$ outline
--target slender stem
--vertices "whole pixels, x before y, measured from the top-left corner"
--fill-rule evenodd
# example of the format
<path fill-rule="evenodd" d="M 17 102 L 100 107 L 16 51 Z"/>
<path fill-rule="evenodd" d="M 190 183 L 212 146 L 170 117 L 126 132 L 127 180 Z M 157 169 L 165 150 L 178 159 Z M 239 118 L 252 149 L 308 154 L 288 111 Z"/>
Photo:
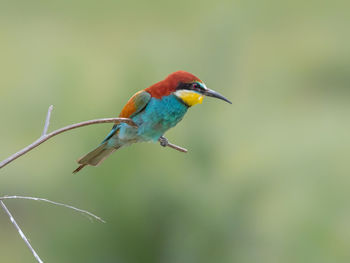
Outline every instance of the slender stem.
<path fill-rule="evenodd" d="M 161 146 L 164 147 L 169 147 L 177 150 L 181 152 L 187 153 L 187 149 L 181 147 L 174 144 L 170 143 L 168 139 L 163 136 L 162 136 L 157 140 L 159 141 Z"/>
<path fill-rule="evenodd" d="M 15 153 L 1 162 L 0 163 L 0 169 L 4 167 L 8 164 L 30 151 L 49 139 L 57 135 L 70 130 L 90 125 L 94 124 L 107 123 L 120 123 L 124 122 L 134 127 L 138 127 L 131 119 L 127 118 L 107 118 L 91 120 L 73 124 L 59 129 L 47 134 L 47 131 L 49 126 L 50 118 L 53 107 L 53 105 L 51 105 L 48 110 L 45 125 L 42 136 L 35 141 L 31 144 L 19 151 Z M 172 148 L 181 152 L 187 152 L 187 149 L 181 147 L 171 143 L 169 143 L 165 146 Z"/>
<path fill-rule="evenodd" d="M 105 221 L 103 219 L 96 215 L 88 211 L 81 209 L 77 208 L 73 206 L 57 202 L 52 201 L 47 199 L 34 197 L 20 196 L 2 196 L 4 197 L 0 197 L 0 202 L 1 200 L 10 199 L 24 199 L 28 200 L 41 201 L 49 203 L 54 205 L 61 206 L 71 209 L 88 216 L 88 217 L 93 218 L 103 223 L 105 223 Z"/>
<path fill-rule="evenodd" d="M 19 226 L 10 212 L 2 200 L 0 200 L 0 203 L 4 211 L 6 212 L 10 219 L 12 223 L 15 227 L 19 233 L 19 234 L 26 244 L 33 254 L 37 262 L 41 263 L 43 262 L 39 256 L 33 248 L 25 235 Z"/>
<path fill-rule="evenodd" d="M 169 147 L 181 152 L 186 153 L 189 151 L 187 149 L 176 145 L 169 142 L 168 141 L 167 147 Z"/>
<path fill-rule="evenodd" d="M 61 128 L 50 133 L 42 136 L 31 144 L 16 153 L 4 160 L 0 163 L 0 168 L 2 168 L 16 159 L 38 146 L 49 139 L 59 134 L 67 131 L 70 130 L 94 124 L 105 123 L 119 123 L 123 122 L 127 123 L 132 126 L 133 126 L 137 125 L 130 119 L 126 118 L 105 118 L 101 119 L 98 119 L 86 121 L 74 124 Z"/>

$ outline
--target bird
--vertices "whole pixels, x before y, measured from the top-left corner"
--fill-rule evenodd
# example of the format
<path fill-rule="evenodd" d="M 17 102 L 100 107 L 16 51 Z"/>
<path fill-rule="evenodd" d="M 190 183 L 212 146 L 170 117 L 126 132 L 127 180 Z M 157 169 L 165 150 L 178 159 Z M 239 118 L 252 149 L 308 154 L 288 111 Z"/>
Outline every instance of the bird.
<path fill-rule="evenodd" d="M 99 146 L 77 160 L 79 166 L 72 173 L 76 173 L 86 166 L 97 166 L 103 162 L 110 154 L 123 147 L 128 146 L 134 143 L 151 141 L 154 142 L 160 141 L 161 145 L 165 146 L 168 140 L 163 136 L 165 132 L 181 121 L 189 108 L 197 104 L 201 104 L 205 96 L 213 97 L 232 104 L 233 103 L 219 93 L 206 87 L 203 81 L 191 73 L 184 71 L 176 71 L 167 76 L 164 80 L 158 82 L 134 94 L 125 105 L 119 115 L 120 118 L 130 118 L 138 127 L 133 126 L 127 123 L 121 123 L 115 124 L 105 139 L 101 142 Z"/>

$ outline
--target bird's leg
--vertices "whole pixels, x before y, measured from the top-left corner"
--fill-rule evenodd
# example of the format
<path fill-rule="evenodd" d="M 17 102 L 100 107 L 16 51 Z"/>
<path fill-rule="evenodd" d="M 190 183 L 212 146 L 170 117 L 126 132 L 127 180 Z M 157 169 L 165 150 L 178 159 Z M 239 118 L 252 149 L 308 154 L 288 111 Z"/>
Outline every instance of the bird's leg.
<path fill-rule="evenodd" d="M 160 145 L 164 147 L 168 146 L 169 142 L 168 139 L 163 136 L 162 135 L 159 139 Z"/>

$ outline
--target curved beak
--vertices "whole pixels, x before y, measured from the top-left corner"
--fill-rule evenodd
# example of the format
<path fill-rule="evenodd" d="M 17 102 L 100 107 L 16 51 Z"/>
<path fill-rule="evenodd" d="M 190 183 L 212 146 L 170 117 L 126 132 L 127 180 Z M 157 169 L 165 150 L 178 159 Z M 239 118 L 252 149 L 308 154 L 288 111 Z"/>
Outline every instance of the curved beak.
<path fill-rule="evenodd" d="M 222 95 L 219 93 L 213 90 L 207 88 L 207 89 L 203 90 L 205 91 L 200 92 L 204 95 L 216 98 L 223 100 L 231 104 L 233 103 L 230 101 Z"/>

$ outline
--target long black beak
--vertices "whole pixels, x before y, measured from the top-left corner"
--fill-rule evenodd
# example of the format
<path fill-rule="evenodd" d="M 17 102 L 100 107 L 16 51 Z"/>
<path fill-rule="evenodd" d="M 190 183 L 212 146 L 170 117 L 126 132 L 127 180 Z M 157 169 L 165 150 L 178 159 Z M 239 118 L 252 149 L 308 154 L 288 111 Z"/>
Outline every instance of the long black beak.
<path fill-rule="evenodd" d="M 202 94 L 208 96 L 220 99 L 225 101 L 231 104 L 233 103 L 230 101 L 222 95 L 219 93 L 213 90 L 207 89 L 203 91 L 202 90 Z"/>

